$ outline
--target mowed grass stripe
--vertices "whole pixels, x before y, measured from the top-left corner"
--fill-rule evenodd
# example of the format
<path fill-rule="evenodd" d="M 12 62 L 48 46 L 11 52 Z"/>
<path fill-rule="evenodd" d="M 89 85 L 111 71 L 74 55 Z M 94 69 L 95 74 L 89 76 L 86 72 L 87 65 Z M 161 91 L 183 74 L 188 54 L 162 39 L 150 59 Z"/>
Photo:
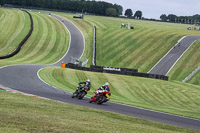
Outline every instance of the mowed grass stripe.
<path fill-rule="evenodd" d="M 32 35 L 30 37 L 22 48 L 27 50 L 23 50 L 20 55 L 15 55 L 17 56 L 13 57 L 19 59 L 17 60 L 22 62 L 25 61 L 30 61 L 31 57 L 32 56 L 36 54 L 39 49 L 38 47 L 37 49 L 37 45 L 38 45 L 40 41 L 42 36 L 47 36 L 47 34 L 42 34 L 43 32 L 43 28 L 45 28 L 43 24 L 44 22 L 36 15 L 34 14 L 36 13 L 31 13 L 31 14 L 33 18 L 34 27 Z M 21 58 L 22 55 L 24 55 L 27 57 L 25 58 Z M 40 44 L 41 46 L 44 44 Z M 27 44 L 29 45 L 26 45 Z"/>
<path fill-rule="evenodd" d="M 163 23 L 147 21 L 119 18 L 96 16 L 85 15 L 81 20 L 72 18 L 74 14 L 57 13 L 61 14 L 75 23 L 79 27 L 83 27 L 85 28 L 80 28 L 86 36 L 85 31 L 93 31 L 93 25 L 97 26 L 97 65 L 105 66 L 123 67 L 134 68 L 138 68 L 140 72 L 148 72 L 177 42 L 180 38 L 186 35 L 200 35 L 200 32 L 191 30 L 192 31 L 186 30 L 189 25 L 174 24 L 168 23 Z M 92 44 L 88 45 L 86 40 L 86 54 L 87 58 L 90 59 L 92 58 L 92 53 L 87 51 L 92 51 Z M 134 30 L 122 29 L 120 28 L 122 23 L 127 24 L 129 23 L 136 28 Z M 125 40 L 126 43 L 120 43 L 125 41 L 121 38 L 128 38 L 129 31 L 135 33 L 133 32 L 138 32 L 131 37 L 127 40 Z M 135 46 L 137 46 L 137 49 L 127 49 L 132 47 L 133 44 L 131 40 L 135 41 Z M 93 38 L 91 34 L 90 38 L 85 39 L 90 41 L 87 42 L 92 42 Z M 140 30 L 141 34 L 148 30 L 149 32 L 143 35 L 138 35 Z M 126 57 L 127 63 L 121 61 Z M 85 27 L 86 24 L 92 25 L 92 26 Z M 158 32 L 156 36 L 155 34 L 156 30 Z M 151 43 L 147 43 L 147 41 L 151 41 Z M 118 34 L 124 35 L 122 37 Z M 159 37 L 159 34 L 163 35 Z M 161 48 L 158 51 L 157 48 Z M 120 57 L 119 55 L 125 55 Z M 149 36 L 146 35 L 149 34 Z"/>
<path fill-rule="evenodd" d="M 99 23 L 97 27 L 98 30 L 97 35 L 97 65 L 104 65 L 108 66 L 109 65 L 119 67 L 126 67 L 133 68 L 137 67 L 142 72 L 148 72 L 159 60 L 172 46 L 176 44 L 177 40 L 178 40 L 183 36 L 187 34 L 199 34 L 199 32 L 193 31 L 186 31 L 187 25 L 173 24 L 153 22 L 136 20 L 105 17 L 104 18 L 95 16 L 88 16 L 87 21 L 93 23 L 91 24 Z M 128 29 L 120 29 L 121 23 L 127 24 L 129 23 L 136 28 L 129 31 L 136 32 L 138 29 L 142 32 L 149 30 L 148 34 L 141 35 L 136 38 L 134 34 L 130 39 L 128 33 L 123 31 Z M 133 39 L 138 41 L 138 46 L 143 46 L 146 48 L 138 47 L 138 53 L 133 56 L 136 51 L 136 49 L 129 50 L 129 45 L 134 45 L 128 41 Z M 129 42 L 127 43 L 120 43 L 122 37 L 119 37 L 122 32 L 124 38 L 129 38 L 129 39 L 124 42 Z M 127 59 L 128 63 L 121 62 L 126 57 L 130 58 Z M 155 48 L 161 47 L 161 51 L 155 52 Z M 124 54 L 127 53 L 124 57 L 119 58 L 118 55 L 120 54 Z M 130 62 L 131 58 L 136 62 Z M 112 51 L 116 51 L 113 54 Z M 149 58 L 146 61 L 145 58 Z M 119 51 L 115 49 L 119 49 Z"/>
<path fill-rule="evenodd" d="M 17 16 L 18 19 L 15 21 L 10 23 L 13 23 L 11 24 L 17 23 L 19 24 L 15 26 L 17 27 L 13 27 L 17 30 L 15 32 L 13 28 L 12 31 L 12 36 L 11 34 L 9 35 L 8 36 L 10 36 L 9 40 L 5 40 L 7 41 L 4 46 L 0 51 L 1 52 L 2 52 L 6 53 L 3 51 L 7 50 L 8 52 L 8 48 L 11 49 L 9 48 L 13 48 L 8 46 L 13 45 L 11 44 L 16 42 L 13 42 L 17 40 L 16 39 L 20 33 L 23 29 L 25 24 L 25 19 L 26 19 L 22 11 L 19 15 L 19 12 Z M 7 35 L 6 32 L 4 35 L 7 36 Z M 14 18 L 12 21 L 15 20 Z M 10 29 L 5 30 L 7 31 Z"/>
<path fill-rule="evenodd" d="M 64 69 L 56 67 L 52 67 L 50 68 L 45 68 L 40 72 L 40 76 L 49 83 L 57 87 L 71 92 L 75 91 L 76 86 L 78 82 L 84 81 L 89 78 L 91 80 L 92 86 L 91 90 L 88 94 L 88 96 L 92 96 L 95 90 L 106 82 L 109 82 L 111 87 L 111 92 L 112 94 L 110 100 L 114 102 L 117 102 L 136 106 L 154 110 L 161 111 L 174 114 L 200 119 L 200 107 L 198 102 L 200 99 L 199 94 L 200 96 L 200 87 L 198 86 L 183 84 L 180 82 L 173 82 L 169 81 L 169 82 L 158 80 L 141 78 L 135 77 L 118 75 L 110 74 L 106 74 L 98 73 L 83 71 L 68 69 Z M 45 79 L 47 78 L 42 76 L 51 74 L 54 69 L 54 73 L 59 73 L 58 75 L 54 74 L 54 76 L 48 76 L 53 79 Z M 67 84 L 62 84 L 66 82 L 70 82 L 70 86 Z M 56 78 L 56 83 L 55 81 Z"/>
<path fill-rule="evenodd" d="M 124 61 L 122 60 L 125 60 L 123 59 L 128 57 L 128 55 L 133 54 L 133 51 L 135 54 L 135 50 L 140 47 L 141 47 L 140 43 L 138 43 L 138 37 L 141 36 L 145 35 L 145 34 L 149 33 L 149 30 L 145 30 L 143 31 L 137 30 L 139 31 L 133 32 L 130 36 L 126 36 L 126 38 L 122 40 L 120 38 L 120 42 L 118 42 L 118 46 L 116 46 L 117 48 L 113 50 L 112 55 L 112 57 L 115 56 L 114 60 L 113 58 L 113 63 L 117 63 L 112 65 L 116 66 L 120 66 L 118 62 L 118 60 Z"/>
<path fill-rule="evenodd" d="M 167 34 L 164 32 L 160 32 L 160 34 L 156 35 L 154 39 L 149 40 L 149 42 L 144 43 L 143 47 L 144 46 L 148 46 L 149 47 L 144 47 L 142 48 L 141 46 L 140 50 L 137 51 L 137 50 L 134 52 L 132 57 L 134 60 L 134 62 L 130 59 L 127 61 L 131 64 L 127 64 L 127 66 L 134 66 L 134 64 L 136 68 L 140 68 L 140 71 L 147 72 L 148 72 L 149 69 L 153 67 L 154 64 L 150 62 L 152 61 L 153 63 L 153 60 L 151 60 L 157 58 L 157 61 L 160 59 L 156 57 L 159 55 L 160 58 L 160 55 L 165 55 L 163 54 L 167 53 L 167 49 L 165 48 L 163 48 L 163 42 L 162 42 L 164 34 Z M 147 59 L 149 64 L 150 65 L 148 65 L 144 63 Z M 141 54 L 144 52 L 142 51 L 146 51 L 145 55 Z M 172 41 L 171 43 L 167 43 L 169 44 L 169 48 L 170 48 L 170 44 L 172 44 Z M 175 35 L 174 39 L 176 37 Z M 139 58 L 139 60 L 137 59 Z M 139 57 L 138 56 L 139 54 Z"/>
<path fill-rule="evenodd" d="M 124 40 L 123 42 L 126 43 L 127 46 L 123 49 L 124 51 L 124 52 L 123 56 L 119 58 L 121 58 L 122 59 L 120 63 L 118 63 L 118 65 L 119 67 L 123 65 L 124 65 L 124 63 L 129 63 L 133 62 L 131 61 L 126 62 L 126 60 L 129 60 L 126 58 L 130 57 L 132 61 L 134 58 L 134 60 L 138 58 L 136 57 L 131 56 L 134 55 L 138 56 L 138 54 L 136 54 L 139 47 L 139 50 L 144 50 L 140 47 L 145 46 L 145 47 L 144 48 L 149 48 L 147 47 L 146 47 L 148 45 L 143 45 L 145 44 L 139 41 L 142 41 L 144 38 L 144 40 L 148 40 L 145 38 L 149 38 L 149 35 L 150 37 L 153 31 L 146 31 L 146 33 L 140 33 L 143 34 L 143 38 L 138 38 L 136 35 L 136 38 L 133 34 L 134 37 L 129 36 L 127 34 L 127 39 L 130 38 L 132 38 L 127 41 Z M 109 57 L 114 57 L 114 58 L 117 56 L 114 56 L 118 54 L 116 53 L 123 53 L 120 49 L 117 50 L 120 50 L 115 53 L 112 53 L 112 56 Z M 135 40 L 137 40 L 136 42 L 131 40 L 134 39 L 135 37 Z M 155 31 L 154 33 L 156 34 L 157 32 L 161 32 L 159 31 Z M 127 64 L 126 64 L 126 66 L 130 66 Z M 117 63 L 117 59 L 115 62 Z M 142 45 L 137 45 L 140 44 Z M 149 43 L 148 41 L 147 43 Z"/>
<path fill-rule="evenodd" d="M 22 64 L 20 63 L 27 64 L 50 64 L 54 63 L 64 56 L 67 51 L 69 42 L 69 34 L 65 27 L 60 22 L 53 18 L 48 16 L 49 15 L 42 14 L 35 12 L 31 12 L 31 13 L 33 17 L 34 24 L 34 28 L 33 32 L 31 36 L 24 45 L 21 50 L 19 54 L 9 59 L 2 60 L 0 63 L 0 66 L 11 64 Z"/>
<path fill-rule="evenodd" d="M 49 40 L 52 33 L 51 32 L 51 28 L 49 23 L 47 23 L 45 17 L 40 17 L 42 16 L 37 15 L 37 19 L 40 21 L 38 21 L 38 25 L 40 30 L 38 30 L 37 35 L 38 33 L 37 38 L 34 39 L 37 40 L 37 43 L 33 42 L 33 44 L 32 44 L 34 47 L 35 48 L 31 47 L 34 49 L 31 49 L 35 52 L 32 52 L 27 55 L 28 59 L 26 60 L 24 60 L 28 62 L 30 61 L 31 62 L 35 60 L 34 59 L 41 59 L 41 57 L 43 54 L 42 55 L 41 51 L 45 51 L 47 46 L 49 46 L 46 44 L 49 44 Z M 29 59 L 33 59 L 34 60 L 29 61 L 31 60 Z M 38 58 L 35 58 L 36 57 Z"/>
<path fill-rule="evenodd" d="M 0 29 L 1 27 L 0 36 L 0 56 L 6 55 L 12 52 L 17 48 L 19 44 L 24 38 L 27 34 L 30 29 L 30 20 L 29 15 L 19 10 L 18 13 L 16 10 L 8 9 L 2 9 L 5 10 L 4 14 L 0 17 L 2 17 L 2 21 L 0 23 Z"/>

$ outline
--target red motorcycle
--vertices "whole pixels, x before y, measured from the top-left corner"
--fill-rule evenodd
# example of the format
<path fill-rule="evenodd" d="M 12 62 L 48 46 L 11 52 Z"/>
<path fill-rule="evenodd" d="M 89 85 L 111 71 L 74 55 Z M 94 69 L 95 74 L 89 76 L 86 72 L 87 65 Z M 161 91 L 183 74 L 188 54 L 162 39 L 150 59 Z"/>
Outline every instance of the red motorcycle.
<path fill-rule="evenodd" d="M 95 102 L 98 104 L 101 104 L 108 101 L 108 99 L 111 95 L 111 93 L 109 91 L 105 90 L 96 90 L 94 96 L 90 98 L 92 99 L 88 102 L 90 103 Z"/>

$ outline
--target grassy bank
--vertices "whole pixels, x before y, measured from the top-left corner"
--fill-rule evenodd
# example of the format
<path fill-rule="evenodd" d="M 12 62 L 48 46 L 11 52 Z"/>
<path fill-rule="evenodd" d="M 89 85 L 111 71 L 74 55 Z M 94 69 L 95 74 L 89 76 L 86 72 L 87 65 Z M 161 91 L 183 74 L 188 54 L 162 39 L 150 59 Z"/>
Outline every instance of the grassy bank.
<path fill-rule="evenodd" d="M 24 38 L 26 36 L 30 29 L 30 19 L 27 13 L 24 12 L 20 10 L 17 11 L 17 9 L 6 9 L 0 8 L 0 29 L 0 56 L 6 55 L 12 52 L 17 48 L 19 44 Z"/>
<path fill-rule="evenodd" d="M 101 73 L 88 72 L 76 70 L 68 69 L 64 69 L 57 67 L 53 67 L 49 68 L 45 68 L 39 73 L 42 79 L 48 83 L 58 88 L 66 90 L 70 92 L 74 92 L 79 82 L 87 79 L 91 79 L 92 88 L 88 95 L 88 96 L 92 96 L 94 93 L 94 91 L 106 82 L 110 82 L 111 91 L 112 95 L 110 101 L 117 102 L 145 108 L 160 111 L 180 115 L 200 119 L 200 101 L 199 103 L 200 97 L 200 87 L 188 84 L 184 84 L 181 82 L 171 82 L 159 80 L 126 76 L 109 74 Z"/>
<path fill-rule="evenodd" d="M 168 51 L 173 45 L 175 45 L 180 38 L 186 35 L 200 35 L 200 31 L 190 31 L 186 30 L 189 25 L 183 24 L 177 24 L 158 22 L 153 22 L 149 21 L 128 19 L 120 18 L 114 18 L 110 17 L 96 16 L 85 15 L 83 19 L 73 19 L 74 14 L 60 13 L 56 13 L 74 22 L 82 31 L 86 39 L 86 51 L 84 54 L 84 58 L 87 58 L 91 60 L 92 56 L 92 43 L 93 37 L 92 39 L 93 28 L 94 24 L 97 28 L 97 65 L 109 66 L 120 67 L 137 68 L 142 72 L 148 72 Z M 130 23 L 135 28 L 134 30 L 122 29 L 120 27 L 122 23 L 126 24 Z M 91 61 L 88 63 L 91 64 Z"/>
<path fill-rule="evenodd" d="M 33 17 L 34 27 L 32 35 L 30 37 L 24 45 L 19 53 L 15 56 L 11 58 L 7 59 L 1 60 L 0 65 L 1 66 L 13 64 L 49 64 L 53 63 L 57 61 L 62 57 L 64 56 L 68 48 L 69 42 L 69 34 L 63 24 L 60 23 L 60 22 L 53 18 L 47 15 L 41 13 L 35 12 L 30 12 Z"/>
<path fill-rule="evenodd" d="M 18 132 L 22 133 L 29 132 L 70 132 L 74 133 L 85 132 L 93 132 L 97 133 L 104 132 L 124 132 L 153 133 L 157 132 L 166 133 L 187 133 L 194 133 L 199 131 L 190 130 L 168 125 L 150 121 L 118 114 L 110 112 L 102 111 L 84 107 L 73 105 L 47 100 L 30 97 L 22 95 L 9 93 L 5 92 L 0 92 L 0 113 L 0 131 L 5 133 L 10 132 Z"/>

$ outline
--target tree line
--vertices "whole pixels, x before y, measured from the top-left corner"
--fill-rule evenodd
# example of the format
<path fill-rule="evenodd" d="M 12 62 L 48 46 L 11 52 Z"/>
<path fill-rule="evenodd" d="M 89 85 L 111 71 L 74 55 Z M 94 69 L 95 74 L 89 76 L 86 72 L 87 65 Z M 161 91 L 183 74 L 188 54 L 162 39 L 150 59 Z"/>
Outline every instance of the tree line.
<path fill-rule="evenodd" d="M 166 14 L 162 14 L 160 17 L 161 21 L 165 22 L 169 22 L 182 23 L 197 24 L 197 23 L 200 24 L 200 15 L 198 14 L 191 16 L 176 16 L 175 14 L 171 14 L 167 15 Z"/>
<path fill-rule="evenodd" d="M 66 10 L 76 12 L 92 13 L 92 14 L 108 16 L 117 16 L 122 15 L 123 9 L 123 8 L 121 5 L 113 4 L 107 2 L 99 1 L 91 0 L 93 1 L 87 0 L 0 0 L 0 5 L 3 5 L 7 4 L 20 6 L 25 7 L 31 7 L 44 8 L 62 10 Z"/>
<path fill-rule="evenodd" d="M 124 15 L 128 17 L 128 18 L 141 19 L 142 19 L 142 11 L 139 10 L 135 12 L 134 16 L 133 17 L 133 13 L 131 9 L 128 9 L 126 10 Z"/>

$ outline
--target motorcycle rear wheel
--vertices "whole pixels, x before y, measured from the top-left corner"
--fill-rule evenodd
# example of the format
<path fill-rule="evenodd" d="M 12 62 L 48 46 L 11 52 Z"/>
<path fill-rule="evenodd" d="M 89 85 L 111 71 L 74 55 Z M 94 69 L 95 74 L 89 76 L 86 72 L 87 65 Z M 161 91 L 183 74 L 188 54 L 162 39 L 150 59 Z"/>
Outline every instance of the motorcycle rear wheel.
<path fill-rule="evenodd" d="M 82 100 L 80 99 L 84 99 L 82 98 L 87 94 L 85 93 L 87 92 L 83 91 L 79 93 L 78 98 L 78 99 Z"/>

